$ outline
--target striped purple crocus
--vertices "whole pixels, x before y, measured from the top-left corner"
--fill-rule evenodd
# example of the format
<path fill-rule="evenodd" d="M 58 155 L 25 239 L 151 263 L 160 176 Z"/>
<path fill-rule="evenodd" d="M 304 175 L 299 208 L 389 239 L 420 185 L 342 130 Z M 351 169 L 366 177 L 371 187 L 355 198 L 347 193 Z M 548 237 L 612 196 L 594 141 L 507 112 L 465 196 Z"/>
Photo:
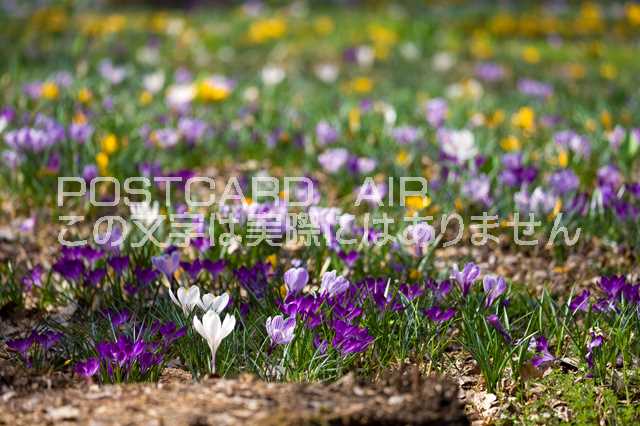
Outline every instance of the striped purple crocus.
<path fill-rule="evenodd" d="M 267 318 L 265 326 L 271 341 L 272 346 L 289 344 L 295 336 L 294 330 L 295 332 L 296 322 L 295 317 L 290 317 L 285 319 L 282 315 L 276 315 L 276 316 Z"/>

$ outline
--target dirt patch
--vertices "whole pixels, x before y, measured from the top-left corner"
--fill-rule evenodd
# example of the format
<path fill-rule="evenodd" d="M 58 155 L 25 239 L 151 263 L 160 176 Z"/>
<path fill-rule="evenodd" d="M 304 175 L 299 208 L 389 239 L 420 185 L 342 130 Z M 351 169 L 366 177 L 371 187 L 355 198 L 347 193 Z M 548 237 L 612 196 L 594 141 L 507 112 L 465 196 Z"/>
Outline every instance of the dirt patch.
<path fill-rule="evenodd" d="M 179 370 L 169 370 L 158 384 L 138 384 L 105 386 L 78 384 L 67 388 L 24 392 L 7 391 L 0 398 L 0 425 L 64 424 L 111 425 L 143 424 L 148 425 L 226 425 L 245 424 L 269 426 L 274 425 L 363 425 L 367 424 L 390 425 L 469 425 L 462 404 L 457 400 L 457 386 L 436 378 L 420 376 L 413 368 L 374 384 L 360 383 L 349 374 L 335 384 L 285 384 L 267 383 L 248 376 L 237 379 L 208 379 L 199 383 L 193 383 L 186 372 Z"/>

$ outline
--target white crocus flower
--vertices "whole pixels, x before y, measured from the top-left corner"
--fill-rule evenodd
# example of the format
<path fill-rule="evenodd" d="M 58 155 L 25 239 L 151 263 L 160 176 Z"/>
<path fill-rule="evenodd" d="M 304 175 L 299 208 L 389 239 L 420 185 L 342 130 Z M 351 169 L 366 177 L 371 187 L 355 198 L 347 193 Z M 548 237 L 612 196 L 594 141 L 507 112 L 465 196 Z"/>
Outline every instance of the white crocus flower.
<path fill-rule="evenodd" d="M 447 130 L 443 135 L 441 143 L 442 150 L 449 156 L 454 158 L 463 163 L 473 159 L 478 153 L 478 149 L 475 143 L 474 136 L 472 132 L 466 129 L 460 130 Z"/>
<path fill-rule="evenodd" d="M 204 311 L 214 311 L 219 314 L 224 310 L 227 305 L 229 301 L 229 294 L 225 292 L 219 296 L 214 296 L 212 293 L 208 293 L 203 296 L 201 301 L 200 306 Z"/>
<path fill-rule="evenodd" d="M 140 220 L 145 226 L 149 227 L 153 224 L 158 220 L 160 216 L 159 205 L 156 200 L 152 205 L 149 202 L 131 203 L 130 207 L 131 217 L 133 219 Z"/>
<path fill-rule="evenodd" d="M 145 75 L 143 78 L 143 87 L 148 91 L 154 94 L 158 93 L 163 87 L 165 83 L 165 76 L 164 72 L 160 70 L 160 71 Z"/>
<path fill-rule="evenodd" d="M 235 326 L 236 320 L 234 316 L 227 314 L 223 322 L 221 322 L 220 317 L 215 311 L 211 310 L 202 316 L 202 321 L 195 315 L 193 319 L 193 326 L 196 332 L 202 336 L 206 340 L 211 352 L 211 369 L 212 373 L 215 373 L 215 367 L 216 353 L 221 342 L 226 337 L 232 332 Z"/>
<path fill-rule="evenodd" d="M 261 77 L 263 82 L 266 86 L 274 86 L 278 84 L 283 81 L 286 76 L 285 71 L 281 68 L 277 66 L 272 65 L 268 65 L 262 69 L 261 73 Z"/>
<path fill-rule="evenodd" d="M 198 286 L 193 286 L 187 289 L 183 287 L 178 288 L 177 293 L 177 298 L 169 287 L 169 294 L 172 301 L 177 305 L 182 308 L 185 315 L 189 315 L 195 306 L 201 306 L 202 302 L 200 298 L 200 290 Z"/>
<path fill-rule="evenodd" d="M 166 93 L 166 100 L 169 106 L 173 108 L 179 108 L 189 104 L 192 102 L 196 95 L 196 87 L 192 84 L 175 84 L 167 88 Z"/>

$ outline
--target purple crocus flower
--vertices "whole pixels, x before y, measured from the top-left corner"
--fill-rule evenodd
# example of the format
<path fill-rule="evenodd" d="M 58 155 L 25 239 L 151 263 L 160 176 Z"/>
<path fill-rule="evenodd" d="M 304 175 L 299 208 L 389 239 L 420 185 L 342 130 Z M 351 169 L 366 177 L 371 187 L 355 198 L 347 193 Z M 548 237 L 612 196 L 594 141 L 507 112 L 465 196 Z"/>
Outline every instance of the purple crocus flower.
<path fill-rule="evenodd" d="M 612 131 L 608 133 L 607 137 L 613 149 L 617 150 L 624 140 L 626 136 L 626 132 L 625 128 L 617 124 Z"/>
<path fill-rule="evenodd" d="M 178 130 L 189 144 L 194 144 L 200 141 L 204 136 L 208 129 L 208 125 L 204 121 L 197 119 L 186 117 L 181 117 L 178 122 Z"/>
<path fill-rule="evenodd" d="M 259 299 L 263 298 L 266 293 L 272 273 L 272 266 L 269 262 L 263 263 L 259 262 L 250 267 L 243 266 L 235 270 L 234 273 L 243 288 L 252 293 L 255 297 Z"/>
<path fill-rule="evenodd" d="M 569 169 L 563 169 L 558 171 L 557 171 L 550 176 L 549 183 L 553 190 L 557 195 L 563 195 L 567 193 L 575 191 L 579 186 L 579 179 L 573 171 Z"/>
<path fill-rule="evenodd" d="M 630 303 L 637 304 L 640 302 L 640 284 L 632 285 L 627 283 L 623 288 L 622 292 L 625 300 Z"/>
<path fill-rule="evenodd" d="M 381 311 L 389 309 L 396 311 L 402 310 L 403 307 L 399 300 L 393 293 L 394 293 L 390 288 L 390 280 L 383 278 L 375 278 L 369 277 L 358 285 L 364 287 L 366 293 L 376 304 Z"/>
<path fill-rule="evenodd" d="M 602 335 L 591 332 L 591 339 L 587 346 L 586 360 L 589 368 L 593 368 L 593 354 L 595 349 L 601 347 L 604 342 L 603 336 Z"/>
<path fill-rule="evenodd" d="M 486 275 L 483 280 L 483 286 L 485 294 L 485 307 L 487 308 L 491 306 L 499 296 L 503 294 L 506 290 L 507 286 L 505 281 L 503 277 L 491 275 Z"/>
<path fill-rule="evenodd" d="M 548 341 L 544 336 L 540 336 L 532 339 L 530 343 L 530 348 L 533 348 L 535 350 L 536 354 L 531 360 L 532 365 L 536 368 L 540 368 L 549 363 L 554 361 L 555 357 L 551 354 L 548 348 Z"/>
<path fill-rule="evenodd" d="M 359 257 L 359 253 L 355 250 L 348 251 L 350 252 L 341 251 L 338 253 L 338 257 L 344 261 L 347 266 L 351 267 L 355 266 L 354 265 L 357 261 Z"/>
<path fill-rule="evenodd" d="M 322 339 L 317 333 L 314 337 L 313 342 L 314 346 L 319 353 L 321 354 L 325 354 L 328 348 L 328 341 L 324 339 Z"/>
<path fill-rule="evenodd" d="M 187 329 L 186 327 L 182 327 L 178 329 L 175 323 L 171 322 L 167 322 L 167 323 L 160 325 L 158 331 L 162 337 L 162 341 L 165 346 L 169 345 L 173 342 L 186 334 Z"/>
<path fill-rule="evenodd" d="M 448 113 L 448 106 L 447 101 L 442 98 L 434 98 L 426 103 L 426 118 L 428 123 L 433 127 L 439 128 L 443 125 Z"/>
<path fill-rule="evenodd" d="M 619 170 L 615 165 L 609 164 L 611 165 L 602 166 L 597 172 L 597 177 L 598 185 L 601 189 L 607 187 L 608 187 L 615 191 L 619 188 L 622 183 L 623 179 L 622 175 Z"/>
<path fill-rule="evenodd" d="M 94 376 L 98 372 L 100 364 L 98 358 L 93 357 L 83 361 L 81 361 L 75 364 L 74 368 L 74 372 L 80 376 L 87 378 Z"/>
<path fill-rule="evenodd" d="M 343 357 L 347 356 L 350 354 L 364 352 L 374 340 L 366 328 L 361 328 L 359 327 L 340 320 L 335 320 L 333 323 L 333 327 L 335 334 L 333 341 L 333 346 L 338 349 Z"/>
<path fill-rule="evenodd" d="M 155 268 L 164 274 L 169 278 L 171 278 L 180 265 L 180 255 L 178 251 L 174 250 L 169 254 L 165 254 L 158 256 L 152 257 L 152 263 Z"/>
<path fill-rule="evenodd" d="M 470 290 L 473 283 L 476 281 L 480 274 L 480 268 L 472 262 L 468 262 L 464 267 L 462 271 L 459 270 L 457 264 L 454 264 L 452 269 L 451 278 L 457 281 L 461 289 L 463 297 L 466 297 Z"/>
<path fill-rule="evenodd" d="M 484 174 L 479 174 L 478 176 L 472 177 L 463 184 L 461 190 L 463 195 L 473 201 L 481 204 L 488 205 L 491 203 L 490 191 L 491 189 L 491 182 L 489 177 Z"/>
<path fill-rule="evenodd" d="M 40 287 L 42 286 L 42 275 L 44 271 L 41 265 L 36 265 L 21 279 L 21 283 L 26 291 L 30 291 L 33 286 Z"/>
<path fill-rule="evenodd" d="M 423 310 L 424 314 L 432 321 L 438 323 L 446 322 L 455 316 L 456 311 L 452 308 L 444 309 L 437 306 L 431 306 L 433 307 Z"/>
<path fill-rule="evenodd" d="M 626 277 L 622 276 L 613 275 L 611 276 L 600 277 L 599 286 L 606 295 L 609 300 L 617 299 L 626 283 Z"/>
<path fill-rule="evenodd" d="M 316 126 L 316 137 L 319 145 L 327 145 L 336 142 L 339 136 L 338 131 L 327 122 L 325 121 L 320 121 Z"/>
<path fill-rule="evenodd" d="M 90 124 L 86 123 L 72 123 L 69 127 L 69 137 L 74 141 L 79 144 L 85 144 L 91 137 L 93 133 L 94 129 Z"/>
<path fill-rule="evenodd" d="M 276 316 L 267 318 L 265 326 L 273 346 L 278 345 L 284 345 L 288 344 L 293 340 L 296 323 L 295 317 L 290 317 L 285 319 L 281 314 Z"/>
<path fill-rule="evenodd" d="M 573 297 L 571 301 L 569 306 L 573 313 L 575 314 L 578 310 L 587 312 L 589 307 L 589 302 L 590 290 L 585 290 Z"/>
<path fill-rule="evenodd" d="M 425 291 L 424 287 L 418 284 L 413 284 L 405 283 L 400 285 L 399 291 L 408 301 L 412 301 L 419 297 L 423 295 Z"/>
<path fill-rule="evenodd" d="M 300 292 L 306 285 L 309 279 L 309 275 L 306 269 L 301 267 L 299 268 L 291 268 L 284 273 L 284 281 L 288 291 L 288 294 L 296 294 Z"/>
<path fill-rule="evenodd" d="M 512 341 L 511 337 L 502 324 L 498 316 L 494 314 L 491 314 L 486 317 L 487 322 L 501 335 L 502 335 L 505 340 L 509 343 Z"/>
<path fill-rule="evenodd" d="M 425 222 L 417 222 L 419 223 L 412 224 L 406 227 L 403 235 L 408 243 L 412 245 L 414 252 L 417 257 L 422 257 L 429 244 L 435 239 L 436 233 L 434 227 Z"/>
<path fill-rule="evenodd" d="M 86 283 L 91 286 L 96 287 L 103 280 L 106 275 L 106 269 L 104 268 L 97 268 L 87 273 L 86 278 Z"/>
<path fill-rule="evenodd" d="M 137 267 L 135 271 L 135 276 L 137 280 L 142 286 L 146 286 L 155 280 L 158 276 L 158 272 L 150 268 L 145 268 Z"/>
<path fill-rule="evenodd" d="M 327 295 L 333 297 L 338 295 L 344 292 L 349 288 L 350 284 L 348 280 L 344 277 L 336 274 L 338 273 L 334 270 L 323 273 L 320 290 L 320 295 Z"/>
<path fill-rule="evenodd" d="M 518 90 L 523 94 L 529 96 L 540 98 L 547 98 L 553 95 L 553 87 L 546 83 L 531 79 L 520 79 L 518 82 Z"/>
<path fill-rule="evenodd" d="M 112 256 L 108 261 L 108 263 L 113 269 L 116 273 L 118 275 L 122 274 L 128 267 L 129 265 L 129 258 L 126 256 Z"/>
<path fill-rule="evenodd" d="M 77 259 L 71 259 L 63 258 L 55 263 L 52 268 L 56 272 L 66 279 L 70 281 L 76 281 L 82 277 L 84 273 L 85 268 L 83 262 Z"/>
<path fill-rule="evenodd" d="M 200 260 L 198 259 L 197 259 L 192 262 L 180 262 L 180 265 L 184 271 L 186 271 L 192 280 L 196 279 L 203 268 L 203 266 Z"/>
<path fill-rule="evenodd" d="M 436 299 L 436 300 L 440 301 L 444 299 L 450 292 L 452 287 L 452 283 L 449 279 L 445 280 L 439 282 L 433 279 L 428 279 L 425 283 L 426 287 L 430 289 Z"/>
<path fill-rule="evenodd" d="M 325 171 L 329 173 L 336 173 L 344 167 L 347 162 L 349 157 L 349 153 L 346 149 L 342 148 L 336 148 L 327 150 L 318 156 L 318 160 L 320 164 Z"/>
<path fill-rule="evenodd" d="M 131 314 L 128 310 L 124 309 L 120 311 L 111 310 L 105 311 L 105 316 L 107 316 L 111 322 L 112 326 L 116 328 L 125 323 L 131 318 Z"/>
<path fill-rule="evenodd" d="M 410 126 L 400 126 L 392 130 L 391 135 L 397 144 L 401 145 L 405 145 L 412 144 L 417 141 L 419 136 L 419 132 L 418 128 Z"/>
<path fill-rule="evenodd" d="M 104 252 L 101 250 L 93 248 L 89 246 L 84 246 L 80 248 L 80 256 L 87 261 L 89 265 L 93 265 L 100 259 L 104 256 Z"/>
<path fill-rule="evenodd" d="M 152 352 L 144 352 L 138 357 L 138 361 L 141 373 L 143 374 L 152 368 L 163 363 L 164 359 L 163 354 L 156 354 Z"/>
<path fill-rule="evenodd" d="M 30 336 L 25 338 L 20 338 L 6 341 L 6 344 L 9 349 L 21 355 L 25 360 L 27 357 L 27 353 L 34 344 L 34 340 Z"/>
<path fill-rule="evenodd" d="M 486 82 L 494 82 L 502 80 L 506 74 L 504 67 L 498 64 L 489 62 L 485 62 L 476 65 L 474 72 L 477 78 Z"/>
<path fill-rule="evenodd" d="M 214 279 L 225 269 L 227 262 L 223 259 L 218 260 L 214 261 L 207 259 L 202 261 L 203 268 L 208 271 L 212 279 Z"/>

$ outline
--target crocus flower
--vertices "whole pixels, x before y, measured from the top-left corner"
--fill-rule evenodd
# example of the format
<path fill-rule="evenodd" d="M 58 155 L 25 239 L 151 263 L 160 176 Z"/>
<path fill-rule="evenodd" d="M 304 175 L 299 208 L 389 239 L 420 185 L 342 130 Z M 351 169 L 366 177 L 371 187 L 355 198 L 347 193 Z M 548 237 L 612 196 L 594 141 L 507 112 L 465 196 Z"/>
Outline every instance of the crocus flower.
<path fill-rule="evenodd" d="M 42 283 L 42 275 L 44 271 L 41 265 L 36 265 L 20 280 L 26 291 L 31 290 L 34 285 L 37 287 L 41 287 Z"/>
<path fill-rule="evenodd" d="M 509 343 L 512 341 L 511 337 L 502 324 L 498 316 L 494 314 L 491 314 L 486 317 L 487 322 L 501 335 L 502 335 L 505 340 Z"/>
<path fill-rule="evenodd" d="M 81 361 L 75 364 L 74 368 L 74 372 L 79 375 L 83 377 L 88 378 L 94 376 L 98 371 L 100 364 L 98 358 L 93 357 L 85 360 L 86 361 Z"/>
<path fill-rule="evenodd" d="M 323 273 L 321 283 L 320 294 L 323 295 L 327 294 L 332 297 L 340 294 L 346 291 L 350 284 L 348 280 L 344 277 L 336 274 L 338 273 L 334 270 Z"/>
<path fill-rule="evenodd" d="M 287 288 L 287 294 L 296 294 L 300 292 L 306 285 L 309 279 L 309 275 L 306 269 L 301 267 L 296 268 L 291 268 L 284 273 L 284 281 Z"/>
<path fill-rule="evenodd" d="M 350 354 L 362 352 L 367 349 L 374 339 L 369 333 L 366 328 L 361 328 L 340 320 L 336 320 L 333 324 L 335 335 L 333 342 L 333 346 L 338 349 L 343 357 Z"/>
<path fill-rule="evenodd" d="M 568 169 L 561 169 L 552 174 L 549 180 L 549 182 L 554 192 L 558 195 L 563 195 L 570 192 L 577 190 L 579 186 L 579 178 L 572 170 Z"/>
<path fill-rule="evenodd" d="M 152 257 L 152 263 L 156 269 L 163 273 L 168 277 L 171 278 L 179 266 L 180 256 L 179 252 L 176 250 L 168 254 Z"/>
<path fill-rule="evenodd" d="M 425 291 L 422 286 L 418 284 L 413 284 L 405 283 L 400 285 L 399 291 L 408 301 L 412 301 L 419 297 L 423 295 Z"/>
<path fill-rule="evenodd" d="M 583 311 L 587 311 L 589 307 L 589 302 L 590 290 L 585 290 L 573 297 L 569 306 L 573 313 L 576 313 L 578 310 Z"/>
<path fill-rule="evenodd" d="M 202 306 L 202 302 L 200 298 L 200 288 L 196 286 L 193 286 L 187 289 L 183 287 L 178 288 L 177 293 L 177 298 L 169 287 L 169 294 L 171 299 L 177 306 L 181 307 L 185 315 L 189 315 L 193 309 L 197 306 Z"/>
<path fill-rule="evenodd" d="M 48 351 L 52 347 L 55 345 L 62 339 L 63 335 L 61 332 L 50 331 L 46 331 L 35 336 L 35 339 L 40 345 L 44 351 Z"/>
<path fill-rule="evenodd" d="M 290 317 L 285 319 L 281 314 L 276 316 L 267 318 L 265 326 L 268 334 L 271 340 L 271 345 L 284 345 L 288 344 L 293 340 L 296 323 L 295 317 Z"/>
<path fill-rule="evenodd" d="M 588 364 L 589 368 L 593 368 L 593 354 L 595 349 L 602 346 L 604 340 L 603 336 L 592 331 L 591 333 L 590 331 L 591 339 L 587 345 L 587 349 L 586 360 Z"/>
<path fill-rule="evenodd" d="M 475 76 L 479 79 L 488 82 L 493 82 L 498 81 L 504 78 L 506 74 L 505 68 L 498 64 L 489 62 L 477 64 L 474 70 Z"/>
<path fill-rule="evenodd" d="M 333 143 L 337 140 L 339 135 L 337 129 L 331 126 L 328 122 L 324 121 L 320 121 L 316 126 L 316 137 L 319 145 L 327 145 Z"/>
<path fill-rule="evenodd" d="M 478 153 L 478 149 L 476 145 L 473 133 L 467 129 L 458 130 L 440 129 L 437 134 L 439 143 L 443 153 L 448 157 L 460 163 L 465 163 L 475 157 Z"/>
<path fill-rule="evenodd" d="M 446 100 L 442 98 L 435 98 L 428 101 L 425 106 L 426 112 L 426 118 L 429 124 L 434 127 L 439 128 L 444 122 L 447 116 L 448 112 L 448 105 Z"/>
<path fill-rule="evenodd" d="M 213 280 L 225 269 L 226 265 L 226 260 L 222 259 L 215 261 L 210 260 L 205 258 L 202 263 L 203 268 L 208 271 Z"/>
<path fill-rule="evenodd" d="M 403 126 L 392 129 L 391 135 L 396 142 L 401 145 L 405 145 L 414 143 L 419 137 L 419 132 L 418 128 L 410 126 Z"/>
<path fill-rule="evenodd" d="M 455 316 L 455 309 L 451 308 L 445 309 L 440 308 L 436 306 L 424 310 L 424 314 L 432 321 L 438 323 L 446 322 Z"/>
<path fill-rule="evenodd" d="M 420 222 L 408 226 L 404 231 L 403 237 L 405 237 L 408 243 L 412 246 L 415 256 L 420 257 L 422 256 L 430 242 L 434 241 L 435 235 L 435 230 L 432 226 L 425 222 Z"/>
<path fill-rule="evenodd" d="M 180 264 L 183 270 L 187 272 L 191 279 L 195 280 L 203 268 L 203 266 L 200 260 L 196 259 L 195 261 L 191 262 L 180 262 Z"/>
<path fill-rule="evenodd" d="M 531 360 L 532 365 L 536 368 L 544 367 L 544 365 L 554 361 L 555 357 L 549 352 L 547 339 L 543 336 L 541 336 L 532 339 L 530 343 L 530 348 L 533 348 L 535 350 L 536 354 Z"/>
<path fill-rule="evenodd" d="M 623 276 L 618 276 L 614 275 L 610 276 L 601 277 L 599 284 L 600 287 L 606 295 L 609 300 L 618 298 L 626 283 L 626 278 Z"/>
<path fill-rule="evenodd" d="M 131 314 L 128 310 L 124 309 L 120 311 L 114 311 L 116 310 L 106 312 L 106 316 L 110 319 L 112 325 L 116 328 L 125 323 L 131 318 Z"/>
<path fill-rule="evenodd" d="M 503 277 L 491 275 L 486 275 L 483 280 L 483 286 L 485 293 L 485 307 L 490 307 L 499 296 L 503 294 L 506 290 L 507 286 L 505 281 Z"/>
<path fill-rule="evenodd" d="M 318 156 L 318 160 L 320 164 L 325 171 L 329 173 L 337 173 L 347 162 L 349 156 L 349 152 L 343 148 L 336 148 L 334 149 L 330 149 L 326 151 Z"/>
<path fill-rule="evenodd" d="M 113 268 L 115 272 L 119 275 L 127 269 L 129 265 L 129 258 L 126 256 L 113 256 L 108 260 L 108 264 Z"/>
<path fill-rule="evenodd" d="M 196 332 L 202 336 L 206 341 L 211 352 L 211 369 L 212 373 L 215 373 L 215 363 L 217 350 L 223 339 L 229 335 L 233 330 L 235 326 L 236 320 L 234 316 L 227 314 L 223 322 L 221 322 L 220 317 L 215 311 L 207 311 L 202 318 L 202 322 L 196 315 L 193 319 L 193 326 Z"/>
<path fill-rule="evenodd" d="M 81 278 L 83 275 L 85 267 L 82 261 L 77 259 L 68 259 L 64 258 L 55 263 L 52 268 L 56 272 L 66 279 L 71 281 L 75 281 Z"/>
<path fill-rule="evenodd" d="M 449 279 L 438 282 L 438 281 L 431 279 L 427 279 L 425 283 L 426 287 L 430 289 L 437 300 L 440 301 L 444 299 L 450 292 L 452 287 L 452 283 Z"/>
<path fill-rule="evenodd" d="M 480 268 L 472 262 L 468 262 L 464 267 L 462 271 L 459 270 L 457 264 L 454 264 L 452 269 L 451 278 L 457 281 L 461 289 L 463 297 L 469 293 L 472 285 L 479 276 L 480 274 Z"/>
<path fill-rule="evenodd" d="M 341 251 L 338 253 L 338 257 L 344 261 L 347 266 L 351 267 L 355 266 L 354 265 L 357 261 L 359 257 L 359 253 L 355 250 L 348 251 L 350 252 Z"/>
<path fill-rule="evenodd" d="M 27 353 L 34 343 L 34 340 L 30 337 L 25 338 L 20 338 L 6 341 L 6 344 L 9 349 L 19 354 L 26 359 Z"/>
<path fill-rule="evenodd" d="M 545 98 L 550 97 L 553 93 L 553 87 L 546 83 L 531 79 L 520 79 L 517 84 L 519 91 L 525 95 L 540 98 Z"/>
<path fill-rule="evenodd" d="M 150 268 L 145 268 L 137 267 L 135 271 L 135 276 L 137 280 L 142 286 L 146 286 L 155 280 L 158 276 L 158 272 Z"/>
<path fill-rule="evenodd" d="M 469 199 L 475 202 L 487 205 L 491 204 L 491 199 L 490 195 L 491 185 L 490 178 L 484 174 L 479 174 L 479 175 L 471 178 L 464 183 L 461 189 L 462 194 Z"/>
<path fill-rule="evenodd" d="M 212 310 L 219 314 L 225 309 L 229 302 L 229 293 L 225 292 L 219 296 L 215 296 L 211 293 L 208 293 L 203 296 L 201 301 L 199 305 L 204 311 Z"/>

